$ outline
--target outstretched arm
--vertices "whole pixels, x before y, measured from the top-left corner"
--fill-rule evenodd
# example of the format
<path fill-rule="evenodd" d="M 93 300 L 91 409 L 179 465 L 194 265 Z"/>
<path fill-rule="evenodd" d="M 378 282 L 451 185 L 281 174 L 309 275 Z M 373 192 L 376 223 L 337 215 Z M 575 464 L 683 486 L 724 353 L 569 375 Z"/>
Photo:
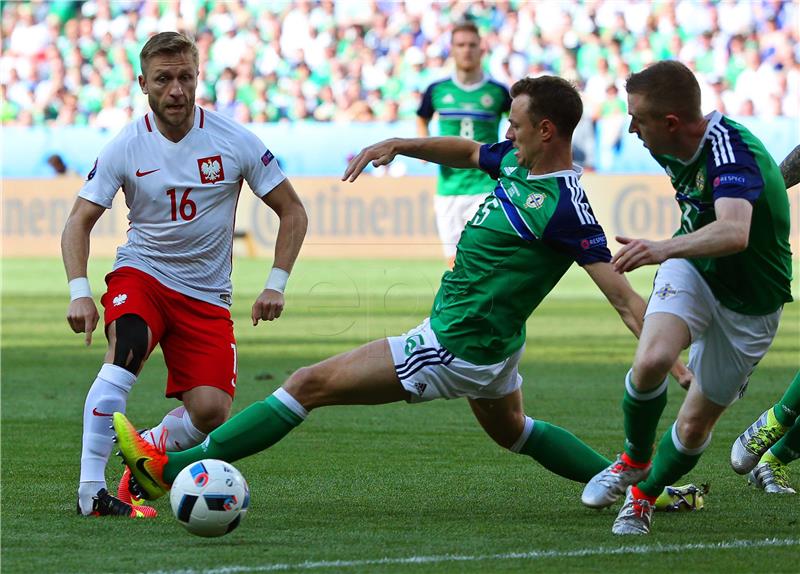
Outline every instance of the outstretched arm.
<path fill-rule="evenodd" d="M 478 168 L 481 144 L 469 139 L 457 137 L 431 137 L 427 138 L 394 138 L 382 141 L 365 148 L 350 161 L 341 180 L 353 182 L 370 162 L 375 167 L 388 164 L 398 155 L 412 157 L 455 168 Z"/>
<path fill-rule="evenodd" d="M 786 187 L 789 188 L 800 183 L 800 144 L 781 162 L 780 166 L 781 172 L 785 182 Z"/>
<path fill-rule="evenodd" d="M 644 316 L 647 305 L 643 298 L 633 290 L 630 284 L 624 276 L 616 272 L 610 263 L 599 262 L 586 265 L 583 267 L 621 317 L 622 321 L 637 338 L 640 336 L 644 320 Z M 692 378 L 692 374 L 680 359 L 671 368 L 671 373 L 681 386 L 688 389 Z"/>
<path fill-rule="evenodd" d="M 273 267 L 266 285 L 252 307 L 251 316 L 254 326 L 261 320 L 271 321 L 281 316 L 285 304 L 283 292 L 290 273 L 298 255 L 306 233 L 308 222 L 307 215 L 304 207 L 288 179 L 285 179 L 261 200 L 279 216 L 279 227 L 276 239 Z"/>
<path fill-rule="evenodd" d="M 75 333 L 86 332 L 85 341 L 87 346 L 91 344 L 92 334 L 99 320 L 99 313 L 89 290 L 87 275 L 87 270 L 90 247 L 90 234 L 95 224 L 104 212 L 105 208 L 82 198 L 78 197 L 68 218 L 61 239 L 62 258 L 71 290 L 71 298 L 66 319 Z"/>

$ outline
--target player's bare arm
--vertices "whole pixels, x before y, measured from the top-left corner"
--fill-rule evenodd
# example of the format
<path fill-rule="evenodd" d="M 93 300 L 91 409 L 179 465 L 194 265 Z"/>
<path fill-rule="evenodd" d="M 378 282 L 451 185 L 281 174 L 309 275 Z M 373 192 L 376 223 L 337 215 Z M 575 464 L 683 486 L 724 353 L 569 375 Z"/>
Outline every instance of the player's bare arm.
<path fill-rule="evenodd" d="M 87 270 L 90 242 L 90 233 L 96 223 L 105 210 L 103 207 L 79 197 L 76 201 L 66 223 L 61 240 L 62 257 L 66 272 L 69 281 L 87 276 Z M 91 295 L 72 300 L 69 305 L 66 320 L 75 333 L 86 332 L 85 342 L 87 346 L 91 344 L 92 334 L 99 320 L 99 313 Z"/>
<path fill-rule="evenodd" d="M 273 268 L 265 288 L 257 298 L 252 308 L 251 315 L 254 327 L 261 320 L 271 321 L 281 316 L 285 303 L 283 292 L 286 280 L 291 272 L 303 242 L 307 229 L 308 221 L 305 209 L 289 180 L 285 179 L 261 200 L 275 212 L 279 219 L 279 227 L 276 239 Z"/>
<path fill-rule="evenodd" d="M 781 172 L 787 188 L 792 187 L 800 183 L 800 146 L 796 146 L 792 152 L 781 162 L 780 166 Z"/>
<path fill-rule="evenodd" d="M 660 241 L 619 237 L 615 239 L 624 246 L 611 259 L 616 271 L 621 273 L 633 270 L 644 265 L 658 264 L 670 258 L 719 257 L 740 252 L 747 248 L 752 214 L 752 204 L 744 199 L 726 197 L 715 200 L 714 205 L 717 220 L 694 232 Z"/>
<path fill-rule="evenodd" d="M 393 138 L 382 141 L 365 148 L 350 161 L 342 177 L 342 181 L 354 181 L 370 162 L 375 167 L 389 164 L 398 154 L 456 168 L 479 168 L 479 155 L 481 144 L 469 139 L 458 137 L 431 137 L 429 138 Z"/>
<path fill-rule="evenodd" d="M 620 316 L 623 322 L 634 335 L 638 338 L 641 332 L 646 305 L 644 299 L 635 292 L 625 277 L 615 272 L 611 264 L 603 261 L 584 265 L 585 270 Z"/>
<path fill-rule="evenodd" d="M 618 313 L 623 322 L 638 339 L 642 329 L 647 305 L 643 298 L 635 291 L 624 276 L 616 272 L 610 263 L 598 262 L 583 266 L 586 271 Z M 676 380 L 683 388 L 688 389 L 693 376 L 691 372 L 680 359 L 672 367 L 670 372 Z"/>

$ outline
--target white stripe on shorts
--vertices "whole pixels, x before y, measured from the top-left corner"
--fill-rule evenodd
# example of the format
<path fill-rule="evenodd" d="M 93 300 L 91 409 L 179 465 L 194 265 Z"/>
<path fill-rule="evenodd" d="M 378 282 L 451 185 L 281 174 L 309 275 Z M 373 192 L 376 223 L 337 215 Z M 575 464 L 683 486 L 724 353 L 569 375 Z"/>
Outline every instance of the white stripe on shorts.
<path fill-rule="evenodd" d="M 455 356 L 443 347 L 439 347 L 438 349 L 424 348 L 411 353 L 404 363 L 394 366 L 398 377 L 401 381 L 411 376 L 426 366 L 433 365 L 449 365 Z"/>

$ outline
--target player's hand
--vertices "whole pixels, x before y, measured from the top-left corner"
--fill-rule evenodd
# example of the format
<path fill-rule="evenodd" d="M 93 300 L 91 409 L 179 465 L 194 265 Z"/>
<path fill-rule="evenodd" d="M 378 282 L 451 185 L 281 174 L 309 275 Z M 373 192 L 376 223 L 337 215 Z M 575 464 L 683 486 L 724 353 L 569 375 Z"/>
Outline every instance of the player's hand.
<path fill-rule="evenodd" d="M 617 236 L 616 240 L 624 246 L 612 257 L 611 262 L 616 272 L 622 273 L 634 270 L 642 266 L 650 264 L 658 264 L 669 258 L 664 246 L 664 242 L 641 239 L 634 239 L 625 237 Z"/>
<path fill-rule="evenodd" d="M 252 307 L 251 316 L 253 322 L 253 326 L 257 325 L 259 320 L 271 321 L 281 316 L 285 303 L 283 294 L 277 291 L 270 289 L 264 289 L 259 296 Z"/>
<path fill-rule="evenodd" d="M 680 359 L 679 359 L 670 371 L 673 377 L 683 389 L 688 391 L 694 378 L 692 371 L 687 368 Z"/>
<path fill-rule="evenodd" d="M 363 149 L 354 157 L 350 161 L 342 177 L 342 181 L 348 181 L 353 182 L 371 161 L 374 168 L 388 164 L 394 159 L 397 154 L 395 147 L 396 140 L 392 139 L 388 139 L 369 146 Z"/>
<path fill-rule="evenodd" d="M 694 376 L 692 372 L 687 369 L 687 372 L 683 375 L 677 378 L 677 382 L 683 389 L 688 391 L 693 381 Z"/>
<path fill-rule="evenodd" d="M 99 313 L 92 297 L 83 297 L 71 301 L 68 310 L 66 318 L 73 332 L 77 333 L 86 332 L 85 343 L 87 346 L 91 345 L 92 338 L 92 334 L 96 327 L 99 320 Z"/>

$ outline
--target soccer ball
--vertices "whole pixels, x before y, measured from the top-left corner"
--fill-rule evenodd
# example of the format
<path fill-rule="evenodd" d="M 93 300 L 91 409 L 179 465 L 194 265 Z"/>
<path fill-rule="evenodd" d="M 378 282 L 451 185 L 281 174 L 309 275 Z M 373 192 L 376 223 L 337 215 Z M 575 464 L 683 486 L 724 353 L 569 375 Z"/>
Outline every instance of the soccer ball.
<path fill-rule="evenodd" d="M 191 534 L 207 537 L 217 537 L 228 533 L 238 527 L 249 505 L 249 488 L 242 474 L 230 464 L 217 459 L 206 459 L 194 463 L 180 471 L 172 485 L 170 492 L 171 507 L 176 518 Z"/>

